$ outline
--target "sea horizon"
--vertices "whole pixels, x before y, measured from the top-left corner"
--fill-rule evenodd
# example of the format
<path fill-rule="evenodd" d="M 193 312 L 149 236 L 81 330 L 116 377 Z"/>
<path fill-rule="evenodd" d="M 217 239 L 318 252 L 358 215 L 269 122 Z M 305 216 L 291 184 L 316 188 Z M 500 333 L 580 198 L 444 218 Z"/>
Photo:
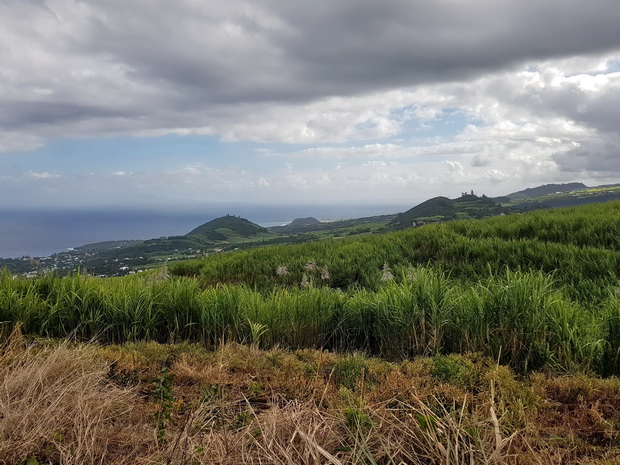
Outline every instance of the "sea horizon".
<path fill-rule="evenodd" d="M 179 211 L 160 210 L 0 210 L 0 258 L 45 257 L 87 244 L 106 241 L 125 240 L 142 240 L 186 234 L 196 227 L 218 217 L 228 214 L 245 218 L 264 227 L 269 227 L 287 224 L 297 218 L 311 216 L 321 220 L 355 218 L 401 212 L 404 207 L 395 205 L 373 205 L 369 206 L 353 205 L 318 205 L 314 206 L 300 205 L 275 206 L 271 205 L 251 205 L 243 206 L 217 205 L 203 208 Z"/>

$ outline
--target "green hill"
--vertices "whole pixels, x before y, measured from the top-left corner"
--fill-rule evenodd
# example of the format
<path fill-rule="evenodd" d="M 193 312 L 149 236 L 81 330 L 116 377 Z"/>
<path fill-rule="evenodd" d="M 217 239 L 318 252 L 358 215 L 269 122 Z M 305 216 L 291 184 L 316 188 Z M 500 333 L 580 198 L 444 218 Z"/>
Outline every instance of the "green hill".
<path fill-rule="evenodd" d="M 494 202 L 515 210 L 522 211 L 526 211 L 539 209 L 556 208 L 575 206 L 620 200 L 620 184 L 612 184 L 595 186 L 589 187 L 582 183 L 578 182 L 555 184 L 547 184 L 525 189 L 502 196 L 492 198 Z"/>
<path fill-rule="evenodd" d="M 557 208 L 593 204 L 607 202 L 616 200 L 620 200 L 620 190 L 613 192 L 588 192 L 587 189 L 582 191 L 575 191 L 568 193 L 555 194 L 547 196 L 511 202 L 511 206 L 520 210 L 531 210 L 543 208 Z"/>
<path fill-rule="evenodd" d="M 229 215 L 214 219 L 202 225 L 189 232 L 186 236 L 204 236 L 209 239 L 218 241 L 226 239 L 233 236 L 248 238 L 261 234 L 269 234 L 268 230 L 246 219 Z"/>
<path fill-rule="evenodd" d="M 306 217 L 304 218 L 297 218 L 290 223 L 290 226 L 306 226 L 320 224 L 321 222 L 315 218 L 313 217 Z"/>
<path fill-rule="evenodd" d="M 441 222 L 459 219 L 477 219 L 509 213 L 509 209 L 498 205 L 491 199 L 483 195 L 479 197 L 473 194 L 464 194 L 460 198 L 454 199 L 450 199 L 446 197 L 436 197 L 426 201 L 399 215 L 390 223 L 390 227 L 397 229 L 401 229 L 413 226 L 417 226 L 429 223 Z"/>

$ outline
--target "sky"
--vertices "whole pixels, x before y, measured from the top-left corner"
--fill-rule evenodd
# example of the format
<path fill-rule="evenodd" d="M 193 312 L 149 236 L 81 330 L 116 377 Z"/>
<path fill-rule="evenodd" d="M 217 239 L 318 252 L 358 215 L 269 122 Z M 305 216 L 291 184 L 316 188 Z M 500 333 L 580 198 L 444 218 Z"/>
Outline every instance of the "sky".
<path fill-rule="evenodd" d="M 262 205 L 326 204 L 414 204 L 439 194 L 454 197 L 467 190 L 494 196 L 542 184 L 579 181 L 592 185 L 620 182 L 620 9 L 619 0 L 315 0 L 1 0 L 0 11 L 0 209 L 63 208 L 133 208 L 178 210 L 195 206 L 231 202 Z"/>

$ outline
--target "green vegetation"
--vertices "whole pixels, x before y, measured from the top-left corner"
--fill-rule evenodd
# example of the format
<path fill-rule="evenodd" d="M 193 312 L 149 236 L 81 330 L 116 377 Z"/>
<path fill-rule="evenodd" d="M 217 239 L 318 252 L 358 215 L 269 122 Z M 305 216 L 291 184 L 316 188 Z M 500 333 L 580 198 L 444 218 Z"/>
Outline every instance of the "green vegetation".
<path fill-rule="evenodd" d="M 389 220 L 393 219 L 395 215 L 382 216 L 306 224 L 274 227 L 267 230 L 242 218 L 227 216 L 215 219 L 203 225 L 184 236 L 172 236 L 141 241 L 111 241 L 76 247 L 74 250 L 36 259 L 25 257 L 14 259 L 0 259 L 0 269 L 6 267 L 16 274 L 31 276 L 51 271 L 64 274 L 77 272 L 78 268 L 102 277 L 122 276 L 162 266 L 164 262 L 184 260 L 219 253 L 280 244 L 295 244 L 327 238 L 334 238 L 372 233 L 384 230 Z"/>
<path fill-rule="evenodd" d="M 172 265 L 171 272 L 177 276 L 196 276 L 204 287 L 220 283 L 248 285 L 261 290 L 269 290 L 275 287 L 300 285 L 304 275 L 313 282 L 344 290 L 359 288 L 376 291 L 382 284 L 382 270 L 386 262 L 396 276 L 406 273 L 410 266 L 427 266 L 445 271 L 453 279 L 469 282 L 485 278 L 489 273 L 500 274 L 507 268 L 514 271 L 541 271 L 552 275 L 555 283 L 565 294 L 578 301 L 598 304 L 607 297 L 609 287 L 617 286 L 620 275 L 620 203 L 615 202 L 568 209 L 534 212 L 487 219 L 450 222 L 383 234 L 367 235 L 361 237 L 264 248 L 220 255 Z M 310 272 L 305 267 L 311 262 L 329 273 L 330 280 L 322 280 L 318 271 Z M 286 274 L 275 273 L 279 268 L 286 268 Z"/>
<path fill-rule="evenodd" d="M 346 293 L 326 287 L 278 288 L 262 294 L 242 285 L 223 285 L 203 290 L 195 279 L 177 279 L 149 282 L 145 279 L 103 279 L 81 276 L 59 278 L 51 275 L 37 280 L 15 279 L 5 272 L 0 283 L 0 321 L 12 325 L 18 324 L 25 333 L 48 337 L 72 336 L 84 340 L 120 343 L 128 341 L 194 341 L 213 346 L 222 340 L 252 344 L 258 347 L 321 348 L 339 351 L 360 351 L 395 360 L 420 355 L 479 352 L 523 372 L 535 369 L 594 372 L 606 375 L 617 374 L 620 363 L 618 324 L 620 301 L 613 288 L 607 289 L 609 297 L 597 306 L 577 303 L 555 287 L 552 279 L 541 273 L 507 272 L 469 284 L 449 279 L 445 273 L 424 268 L 412 268 L 400 279 L 386 282 L 375 292 L 360 288 Z"/>
<path fill-rule="evenodd" d="M 49 337 L 73 337 L 118 343 L 128 341 L 199 341 L 211 346 L 222 340 L 249 343 L 259 347 L 322 348 L 341 351 L 359 351 L 396 360 L 416 355 L 479 352 L 523 372 L 539 369 L 617 374 L 620 363 L 619 283 L 620 273 L 620 204 L 612 203 L 578 208 L 441 224 L 378 235 L 241 251 L 173 265 L 169 268 L 174 277 L 155 273 L 120 279 L 101 279 L 79 275 L 63 278 L 51 274 L 34 280 L 15 278 L 5 271 L 0 280 L 0 320 L 6 325 L 20 325 L 26 333 Z"/>
<path fill-rule="evenodd" d="M 141 241 L 110 241 L 77 247 L 71 251 L 40 258 L 23 257 L 12 259 L 0 259 L 0 268 L 6 267 L 14 273 L 29 276 L 55 271 L 64 274 L 77 272 L 78 268 L 87 269 L 89 273 L 104 277 L 121 276 L 159 267 L 165 262 L 179 261 L 219 253 L 263 247 L 268 245 L 297 244 L 330 238 L 335 239 L 406 229 L 434 223 L 440 223 L 466 219 L 480 219 L 495 216 L 503 216 L 525 211 L 605 202 L 620 199 L 620 185 L 588 187 L 580 183 L 546 185 L 513 193 L 503 197 L 491 198 L 464 193 L 458 198 L 435 197 L 403 213 L 351 219 L 320 222 L 313 218 L 299 218 L 288 225 L 263 228 L 245 219 L 229 215 L 209 221 L 183 236 L 173 236 Z"/>
<path fill-rule="evenodd" d="M 260 234 L 268 234 L 267 230 L 245 219 L 233 216 L 228 215 L 214 219 L 196 228 L 188 233 L 187 236 L 205 236 L 209 238 L 215 234 L 214 240 L 223 240 L 232 235 L 244 237 L 251 237 Z"/>
<path fill-rule="evenodd" d="M 620 200 L 620 185 L 613 185 L 592 187 L 588 187 L 580 183 L 569 183 L 571 184 L 548 185 L 526 190 L 511 194 L 505 197 L 494 199 L 503 205 L 521 210 L 529 210 L 545 208 L 552 208 L 583 205 L 587 204 L 607 202 L 616 200 Z"/>
<path fill-rule="evenodd" d="M 549 184 L 543 185 L 533 188 L 527 188 L 521 191 L 515 192 L 507 195 L 508 199 L 515 200 L 533 198 L 562 193 L 567 193 L 589 188 L 584 184 L 579 182 L 572 182 L 574 183 L 556 184 Z"/>
<path fill-rule="evenodd" d="M 396 217 L 396 215 L 380 215 L 378 216 L 366 217 L 351 219 L 320 222 L 316 223 L 304 221 L 301 224 L 295 221 L 290 224 L 283 226 L 276 226 L 269 228 L 270 231 L 281 235 L 297 235 L 310 233 L 320 238 L 346 235 L 358 233 L 375 232 L 381 228 L 385 229 L 388 223 Z"/>
<path fill-rule="evenodd" d="M 485 196 L 478 197 L 472 193 L 470 194 L 463 193 L 461 197 L 453 200 L 445 197 L 438 197 L 428 200 L 397 216 L 389 225 L 392 229 L 401 229 L 436 222 L 442 222 L 460 219 L 478 219 L 510 213 L 509 209 L 496 204 L 492 199 Z"/>
<path fill-rule="evenodd" d="M 307 226 L 316 225 L 321 223 L 320 221 L 313 217 L 305 217 L 303 218 L 297 218 L 290 223 L 290 226 Z"/>
<path fill-rule="evenodd" d="M 442 223 L 398 231 L 221 253 L 131 276 L 105 279 L 77 273 L 65 277 L 52 273 L 30 279 L 2 271 L 0 279 L 0 462 L 9 464 L 38 463 L 168 463 L 236 463 L 425 464 L 470 463 L 489 465 L 544 463 L 617 464 L 620 453 L 620 201 L 605 204 Z"/>

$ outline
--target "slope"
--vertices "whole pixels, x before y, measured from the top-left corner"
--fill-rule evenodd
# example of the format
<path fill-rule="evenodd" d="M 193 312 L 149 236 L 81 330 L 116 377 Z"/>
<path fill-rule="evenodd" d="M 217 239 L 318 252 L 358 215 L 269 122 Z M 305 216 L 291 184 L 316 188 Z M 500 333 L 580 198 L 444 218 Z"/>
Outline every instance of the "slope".
<path fill-rule="evenodd" d="M 477 219 L 509 213 L 509 209 L 498 205 L 491 199 L 483 195 L 479 197 L 473 194 L 465 194 L 458 198 L 453 200 L 446 197 L 436 197 L 426 201 L 399 215 L 391 222 L 389 226 L 394 229 L 401 229 L 413 226 L 418 226 L 429 223 L 442 222 L 459 219 Z"/>
<path fill-rule="evenodd" d="M 226 240 L 233 237 L 249 238 L 261 234 L 270 235 L 269 231 L 262 227 L 244 218 L 228 215 L 215 219 L 201 225 L 189 232 L 186 236 L 204 236 L 209 239 L 214 240 Z"/>

